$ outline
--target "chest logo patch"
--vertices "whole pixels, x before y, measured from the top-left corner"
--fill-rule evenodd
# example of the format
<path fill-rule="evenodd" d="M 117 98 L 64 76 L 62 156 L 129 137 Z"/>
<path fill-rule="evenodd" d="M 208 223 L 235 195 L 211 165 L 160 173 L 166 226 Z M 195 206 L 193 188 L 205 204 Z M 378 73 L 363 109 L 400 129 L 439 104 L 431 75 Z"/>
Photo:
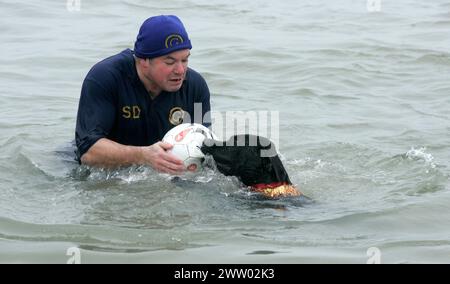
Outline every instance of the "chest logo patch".
<path fill-rule="evenodd" d="M 122 116 L 126 119 L 139 119 L 140 117 L 141 109 L 138 107 L 140 106 L 124 106 L 122 109 Z"/>
<path fill-rule="evenodd" d="M 175 107 L 171 109 L 169 113 L 169 117 L 168 118 L 170 123 L 175 126 L 180 124 L 183 123 L 185 112 L 181 107 Z"/>

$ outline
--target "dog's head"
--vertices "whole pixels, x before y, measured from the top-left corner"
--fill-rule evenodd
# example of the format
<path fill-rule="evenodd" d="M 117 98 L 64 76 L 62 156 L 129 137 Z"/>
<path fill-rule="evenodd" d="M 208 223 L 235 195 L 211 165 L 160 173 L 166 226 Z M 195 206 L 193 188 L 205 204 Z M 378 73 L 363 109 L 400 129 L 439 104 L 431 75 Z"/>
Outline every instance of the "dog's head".
<path fill-rule="evenodd" d="M 280 159 L 277 154 L 275 147 L 271 141 L 264 137 L 251 135 L 235 135 L 227 141 L 205 140 L 201 149 L 202 153 L 212 155 L 219 171 L 228 176 L 237 176 L 246 185 L 250 187 L 254 191 L 260 192 L 266 196 L 270 197 L 291 196 L 297 196 L 302 194 L 292 184 L 286 171 Z"/>

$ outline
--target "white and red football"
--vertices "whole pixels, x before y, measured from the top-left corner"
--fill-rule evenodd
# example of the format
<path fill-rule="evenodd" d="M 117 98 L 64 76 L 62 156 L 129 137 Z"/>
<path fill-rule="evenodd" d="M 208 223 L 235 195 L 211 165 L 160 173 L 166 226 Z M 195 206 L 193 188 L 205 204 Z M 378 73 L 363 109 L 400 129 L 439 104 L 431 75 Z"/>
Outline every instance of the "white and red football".
<path fill-rule="evenodd" d="M 173 145 L 173 147 L 170 151 L 177 157 L 184 162 L 186 170 L 192 172 L 196 172 L 201 169 L 203 160 L 205 155 L 200 150 L 203 142 L 206 138 L 211 139 L 217 139 L 217 137 L 206 127 L 200 124 L 192 123 L 185 123 L 175 127 L 166 133 L 162 141 Z"/>

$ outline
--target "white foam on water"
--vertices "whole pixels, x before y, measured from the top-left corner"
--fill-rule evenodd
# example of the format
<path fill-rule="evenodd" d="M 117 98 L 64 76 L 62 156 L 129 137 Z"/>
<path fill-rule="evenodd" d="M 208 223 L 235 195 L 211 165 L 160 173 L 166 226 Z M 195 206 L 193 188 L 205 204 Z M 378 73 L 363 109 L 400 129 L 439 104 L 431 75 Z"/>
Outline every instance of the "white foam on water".
<path fill-rule="evenodd" d="M 432 154 L 426 152 L 426 147 L 423 147 L 416 149 L 414 147 L 410 147 L 412 148 L 405 154 L 408 159 L 413 160 L 422 160 L 433 169 L 436 168 L 436 164 L 434 162 L 434 158 Z"/>

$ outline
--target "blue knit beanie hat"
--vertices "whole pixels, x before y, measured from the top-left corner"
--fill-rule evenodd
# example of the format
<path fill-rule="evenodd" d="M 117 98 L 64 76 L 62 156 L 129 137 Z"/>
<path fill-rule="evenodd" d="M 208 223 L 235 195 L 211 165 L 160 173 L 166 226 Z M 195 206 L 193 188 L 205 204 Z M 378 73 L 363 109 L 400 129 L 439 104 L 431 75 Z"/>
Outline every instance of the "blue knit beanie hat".
<path fill-rule="evenodd" d="M 134 50 L 135 55 L 140 58 L 153 58 L 165 55 L 183 49 L 193 49 L 187 33 L 180 19 L 173 15 L 162 15 L 149 18 L 142 25 L 140 29 L 135 43 Z"/>

